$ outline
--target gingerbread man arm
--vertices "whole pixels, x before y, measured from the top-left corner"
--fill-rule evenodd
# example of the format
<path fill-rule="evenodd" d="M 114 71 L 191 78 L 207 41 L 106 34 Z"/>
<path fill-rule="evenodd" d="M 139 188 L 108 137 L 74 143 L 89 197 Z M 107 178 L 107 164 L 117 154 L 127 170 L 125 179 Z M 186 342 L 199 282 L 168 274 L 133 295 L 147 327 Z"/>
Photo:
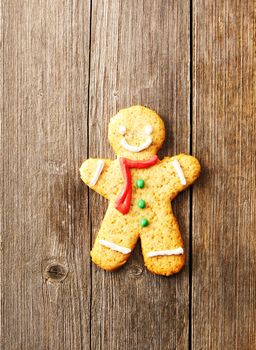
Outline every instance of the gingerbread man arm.
<path fill-rule="evenodd" d="M 178 155 L 170 158 L 166 156 L 161 162 L 161 169 L 164 170 L 162 175 L 165 179 L 166 184 L 168 192 L 170 190 L 171 200 L 175 198 L 179 192 L 183 191 L 188 187 L 198 178 L 200 174 L 201 168 L 199 161 L 194 157 L 190 155 L 182 154 Z"/>
<path fill-rule="evenodd" d="M 81 178 L 85 183 L 87 185 L 95 191 L 109 200 L 110 198 L 111 187 L 108 185 L 110 172 L 111 172 L 111 165 L 113 164 L 113 160 L 107 159 L 96 159 L 90 158 L 83 162 L 80 168 L 80 174 Z"/>

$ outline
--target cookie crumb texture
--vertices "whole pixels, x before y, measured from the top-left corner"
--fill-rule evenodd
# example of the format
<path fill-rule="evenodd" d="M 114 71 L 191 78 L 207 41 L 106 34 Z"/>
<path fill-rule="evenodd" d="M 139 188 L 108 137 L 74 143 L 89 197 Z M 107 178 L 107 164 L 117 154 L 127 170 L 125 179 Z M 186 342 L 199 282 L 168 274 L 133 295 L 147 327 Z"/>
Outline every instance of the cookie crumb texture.
<path fill-rule="evenodd" d="M 140 237 L 145 266 L 153 273 L 168 276 L 179 272 L 185 263 L 184 245 L 178 223 L 172 211 L 171 202 L 178 194 L 194 182 L 200 174 L 200 165 L 197 159 L 189 155 L 182 154 L 172 157 L 167 157 L 151 166 L 141 168 L 143 161 L 155 155 L 163 143 L 165 135 L 164 123 L 154 111 L 141 106 L 134 106 L 121 111 L 111 119 L 109 126 L 109 140 L 118 157 L 114 160 L 106 159 L 101 159 L 104 165 L 100 174 L 97 169 L 99 159 L 87 159 L 80 168 L 81 179 L 91 188 L 109 200 L 109 205 L 91 252 L 92 261 L 105 270 L 113 271 L 125 264 L 128 259 L 138 240 Z M 117 199 L 130 185 L 130 190 L 121 199 L 126 205 L 129 200 L 129 211 L 124 215 L 118 210 Z M 120 157 L 130 160 L 136 161 L 135 166 L 126 169 L 130 182 L 126 179 L 120 166 Z M 161 252 L 158 256 L 151 256 L 153 252 Z M 91 180 L 96 178 L 97 182 L 91 185 Z M 100 243 L 107 242 L 108 248 Z M 170 255 L 160 255 L 166 253 L 171 252 Z"/>

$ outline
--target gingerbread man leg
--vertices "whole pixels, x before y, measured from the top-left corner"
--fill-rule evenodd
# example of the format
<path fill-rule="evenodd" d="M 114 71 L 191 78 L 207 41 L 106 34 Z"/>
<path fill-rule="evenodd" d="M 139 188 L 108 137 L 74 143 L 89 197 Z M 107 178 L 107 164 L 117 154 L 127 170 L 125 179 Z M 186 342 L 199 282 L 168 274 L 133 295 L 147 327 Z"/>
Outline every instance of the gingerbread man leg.
<path fill-rule="evenodd" d="M 134 248 L 139 237 L 138 228 L 135 222 L 133 226 L 130 215 L 123 215 L 116 210 L 113 203 L 110 203 L 92 249 L 91 254 L 93 262 L 102 268 L 109 271 L 113 271 L 125 264 Z"/>
<path fill-rule="evenodd" d="M 141 232 L 140 236 L 143 255 L 146 267 L 153 273 L 168 276 L 178 272 L 184 266 L 185 262 L 184 246 L 177 220 L 172 212 L 171 205 L 166 208 L 158 208 L 155 212 L 155 216 L 146 230 Z"/>

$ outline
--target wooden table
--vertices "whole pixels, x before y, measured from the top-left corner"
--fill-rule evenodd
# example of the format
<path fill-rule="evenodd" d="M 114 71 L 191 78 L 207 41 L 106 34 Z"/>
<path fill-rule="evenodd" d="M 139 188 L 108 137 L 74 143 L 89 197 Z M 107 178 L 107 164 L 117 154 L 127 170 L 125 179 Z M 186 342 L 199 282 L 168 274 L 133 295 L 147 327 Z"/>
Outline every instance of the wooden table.
<path fill-rule="evenodd" d="M 256 190 L 255 41 L 255 1 L 175 0 L 2 0 L 1 12 L 2 34 L 1 82 L 2 140 L 2 346 L 2 350 L 60 350 L 97 349 L 110 350 L 132 349 L 256 350 Z M 107 202 L 87 188 L 80 179 L 78 170 L 82 161 L 88 157 L 115 157 L 107 141 L 107 122 L 119 109 L 134 104 L 143 104 L 156 110 L 164 119 L 167 129 L 167 138 L 160 157 L 184 152 L 198 156 L 203 168 L 202 176 L 192 189 L 179 196 L 173 207 L 182 229 L 188 258 L 185 269 L 174 277 L 166 278 L 152 275 L 144 268 L 139 245 L 125 267 L 114 273 L 105 272 L 91 264 L 89 252 L 106 209 Z"/>

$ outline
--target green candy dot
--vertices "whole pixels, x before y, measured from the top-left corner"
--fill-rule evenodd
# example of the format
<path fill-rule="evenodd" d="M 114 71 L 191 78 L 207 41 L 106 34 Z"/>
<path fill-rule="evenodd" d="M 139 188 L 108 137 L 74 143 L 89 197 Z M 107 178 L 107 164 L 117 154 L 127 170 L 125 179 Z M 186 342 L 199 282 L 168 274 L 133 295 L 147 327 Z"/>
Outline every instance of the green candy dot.
<path fill-rule="evenodd" d="M 144 209 L 146 207 L 146 203 L 145 200 L 141 199 L 138 201 L 138 207 L 142 209 Z"/>
<path fill-rule="evenodd" d="M 136 181 L 136 184 L 137 188 L 142 188 L 140 189 L 144 188 L 145 184 L 144 180 L 140 179 Z"/>
<path fill-rule="evenodd" d="M 145 227 L 148 226 L 149 222 L 146 218 L 142 218 L 140 222 L 141 227 Z"/>

